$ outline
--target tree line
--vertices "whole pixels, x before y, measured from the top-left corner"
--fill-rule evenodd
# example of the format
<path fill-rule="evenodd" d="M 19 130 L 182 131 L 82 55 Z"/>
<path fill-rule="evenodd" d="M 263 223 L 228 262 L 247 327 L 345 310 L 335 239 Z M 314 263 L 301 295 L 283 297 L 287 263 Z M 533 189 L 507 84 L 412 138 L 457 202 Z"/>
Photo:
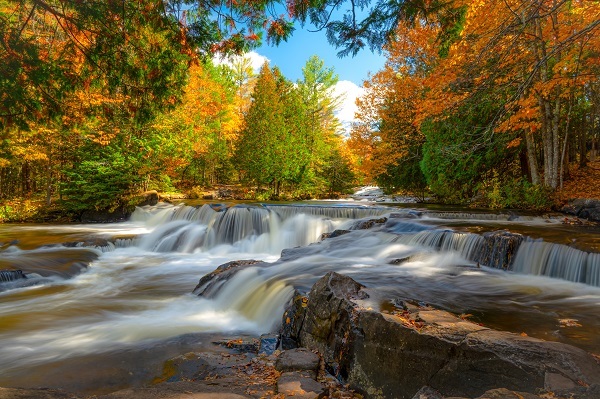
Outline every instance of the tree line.
<path fill-rule="evenodd" d="M 272 2 L 222 2 L 220 9 L 215 2 L 153 0 L 142 2 L 114 1 L 67 2 L 59 0 L 1 0 L 0 5 L 1 42 L 0 51 L 0 200 L 28 199 L 44 194 L 48 205 L 56 199 L 71 210 L 116 208 L 127 204 L 128 198 L 142 190 L 192 190 L 197 187 L 240 182 L 259 189 L 247 195 L 264 198 L 282 195 L 298 197 L 331 194 L 344 189 L 352 179 L 334 111 L 339 101 L 332 92 L 338 76 L 315 57 L 307 61 L 302 81 L 290 82 L 275 68 L 265 65 L 257 77 L 242 56 L 229 65 L 214 63 L 214 56 L 238 55 L 266 40 L 276 44 L 290 35 L 293 24 L 265 7 Z"/>
<path fill-rule="evenodd" d="M 240 182 L 257 190 L 250 195 L 303 197 L 342 191 L 354 182 L 375 182 L 389 189 L 432 194 L 443 200 L 497 206 L 546 206 L 549 196 L 569 178 L 569 171 L 595 158 L 600 120 L 598 74 L 600 50 L 600 2 L 581 0 L 399 0 L 364 0 L 350 2 L 338 21 L 331 17 L 340 4 L 338 0 L 289 0 L 284 14 L 273 0 L 250 1 L 152 0 L 141 2 L 122 1 L 0 0 L 0 201 L 45 194 L 48 204 L 55 197 L 74 210 L 122 206 L 132 194 L 147 188 L 190 190 L 197 186 Z M 265 42 L 281 45 L 293 32 L 295 24 L 311 24 L 323 30 L 340 55 L 351 55 L 367 47 L 387 54 L 387 65 L 364 83 L 367 93 L 359 102 L 359 112 L 349 140 L 341 140 L 334 112 L 337 100 L 331 91 L 338 78 L 315 57 L 306 63 L 301 81 L 289 82 L 278 69 L 265 65 L 256 77 L 242 57 L 228 67 L 212 62 L 214 54 L 240 54 Z"/>
<path fill-rule="evenodd" d="M 387 64 L 366 83 L 368 95 L 360 101 L 359 121 L 354 127 L 351 140 L 353 149 L 362 156 L 361 169 L 363 174 L 389 189 L 429 190 L 441 199 L 453 202 L 475 201 L 485 205 L 505 207 L 546 206 L 554 192 L 562 187 L 572 169 L 582 167 L 596 158 L 600 128 L 599 98 L 600 80 L 600 3 L 581 0 L 503 0 L 463 1 L 455 0 L 447 7 L 424 18 L 399 23 L 395 37 L 386 45 Z"/>

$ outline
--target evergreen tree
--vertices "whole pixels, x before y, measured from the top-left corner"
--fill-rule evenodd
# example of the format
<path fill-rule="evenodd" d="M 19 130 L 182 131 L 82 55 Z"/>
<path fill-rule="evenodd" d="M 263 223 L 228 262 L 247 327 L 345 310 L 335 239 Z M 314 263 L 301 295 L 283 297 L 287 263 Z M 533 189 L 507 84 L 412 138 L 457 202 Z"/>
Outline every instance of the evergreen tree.
<path fill-rule="evenodd" d="M 285 110 L 278 88 L 278 84 L 275 75 L 266 62 L 260 70 L 252 97 L 253 101 L 246 116 L 245 126 L 240 135 L 237 147 L 236 158 L 242 179 L 248 182 L 254 182 L 259 188 L 268 184 L 277 189 L 284 175 L 284 168 L 282 168 L 282 162 L 285 155 L 286 125 L 284 116 Z"/>
<path fill-rule="evenodd" d="M 305 183 L 312 189 L 329 190 L 334 185 L 331 181 L 332 171 L 336 169 L 332 163 L 340 164 L 332 154 L 337 153 L 337 146 L 340 139 L 337 135 L 341 130 L 341 125 L 335 114 L 336 109 L 340 106 L 342 100 L 341 96 L 335 94 L 334 90 L 339 81 L 339 76 L 335 74 L 334 69 L 325 67 L 324 61 L 317 56 L 312 55 L 303 68 L 303 79 L 297 82 L 297 86 L 303 101 L 306 114 L 304 121 L 305 127 L 305 144 L 310 155 L 308 160 L 306 178 Z"/>

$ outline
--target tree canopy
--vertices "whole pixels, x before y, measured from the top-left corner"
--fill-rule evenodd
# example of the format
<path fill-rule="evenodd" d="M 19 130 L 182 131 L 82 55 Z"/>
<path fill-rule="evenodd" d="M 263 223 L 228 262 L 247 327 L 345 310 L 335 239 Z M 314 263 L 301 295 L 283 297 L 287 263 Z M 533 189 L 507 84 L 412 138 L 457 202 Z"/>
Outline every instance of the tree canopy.
<path fill-rule="evenodd" d="M 454 0 L 445 11 L 411 23 L 400 22 L 395 38 L 385 47 L 388 60 L 386 67 L 365 84 L 370 93 L 361 100 L 359 120 L 352 133 L 353 146 L 365 156 L 363 173 L 393 185 L 387 177 L 392 170 L 399 187 L 410 187 L 409 181 L 397 181 L 403 172 L 393 169 L 415 156 L 429 188 L 440 197 L 457 200 L 474 199 L 483 193 L 489 203 L 504 206 L 519 206 L 527 203 L 524 197 L 537 201 L 545 191 L 559 189 L 570 167 L 569 162 L 579 157 L 579 165 L 585 165 L 590 147 L 594 158 L 597 138 L 598 115 L 595 111 L 592 94 L 598 84 L 600 9 L 597 2 L 556 0 L 498 0 L 470 1 Z M 445 20 L 448 10 L 455 10 L 454 26 L 447 30 Z M 404 164 L 402 171 L 411 171 L 413 167 Z"/>
<path fill-rule="evenodd" d="M 428 191 L 442 200 L 497 206 L 543 206 L 574 170 L 596 159 L 600 121 L 600 2 L 583 0 L 356 0 L 351 2 L 330 0 L 248 1 L 161 0 L 137 1 L 0 0 L 0 199 L 22 198 L 44 193 L 48 202 L 57 197 L 73 210 L 123 206 L 131 194 L 147 188 L 193 190 L 209 185 L 239 183 L 260 188 L 254 194 L 262 197 L 335 195 L 357 182 L 380 184 L 389 190 Z M 292 33 L 296 22 L 324 32 L 341 57 L 367 48 L 385 53 L 387 64 L 364 83 L 366 94 L 358 100 L 359 111 L 347 141 L 335 112 L 341 100 L 333 93 L 339 77 L 316 56 L 306 61 L 302 79 L 291 83 L 276 67 L 264 66 L 256 77 L 243 53 L 263 43 L 282 44 Z M 213 63 L 214 54 L 238 56 L 228 66 Z"/>

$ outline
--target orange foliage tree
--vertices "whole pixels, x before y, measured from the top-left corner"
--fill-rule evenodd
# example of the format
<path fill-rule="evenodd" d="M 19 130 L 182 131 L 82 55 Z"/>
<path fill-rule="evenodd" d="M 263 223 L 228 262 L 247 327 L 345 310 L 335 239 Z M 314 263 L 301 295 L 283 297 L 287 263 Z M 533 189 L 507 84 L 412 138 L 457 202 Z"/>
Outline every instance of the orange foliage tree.
<path fill-rule="evenodd" d="M 230 162 L 242 121 L 235 96 L 237 89 L 225 66 L 214 66 L 209 60 L 192 66 L 189 71 L 189 80 L 184 90 L 181 104 L 169 113 L 159 117 L 153 127 L 158 133 L 161 141 L 159 159 L 162 166 L 161 170 L 173 181 L 186 186 L 223 183 L 228 180 L 233 168 Z"/>
<path fill-rule="evenodd" d="M 377 182 L 387 187 L 399 185 L 404 188 L 419 189 L 423 188 L 423 178 L 419 168 L 419 163 L 422 157 L 421 146 L 425 139 L 419 128 L 417 121 L 420 104 L 425 94 L 424 80 L 437 62 L 438 43 L 436 39 L 440 30 L 438 24 L 422 21 L 415 24 L 401 23 L 398 27 L 395 38 L 385 49 L 387 58 L 384 68 L 363 84 L 367 94 L 357 100 L 358 110 L 356 117 L 357 122 L 353 125 L 348 143 L 359 160 L 359 169 L 368 181 Z"/>
<path fill-rule="evenodd" d="M 567 145 L 569 140 L 573 107 L 591 81 L 598 80 L 600 12 L 599 2 L 580 0 L 487 0 L 483 1 L 455 1 L 455 5 L 465 13 L 465 21 L 461 32 L 427 80 L 428 96 L 422 107 L 425 116 L 441 117 L 478 93 L 493 89 L 502 91 L 503 97 L 497 99 L 502 106 L 489 124 L 489 135 L 518 131 L 522 135 L 507 145 L 516 147 L 525 142 L 530 177 L 533 184 L 542 184 L 551 189 L 557 189 L 562 181 Z"/>

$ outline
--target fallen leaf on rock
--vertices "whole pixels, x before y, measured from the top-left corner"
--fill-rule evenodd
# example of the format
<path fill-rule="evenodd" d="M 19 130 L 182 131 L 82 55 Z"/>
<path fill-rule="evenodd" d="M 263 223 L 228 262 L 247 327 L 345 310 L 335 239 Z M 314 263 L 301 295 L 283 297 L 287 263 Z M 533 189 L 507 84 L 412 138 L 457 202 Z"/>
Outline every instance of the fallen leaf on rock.
<path fill-rule="evenodd" d="M 558 322 L 559 320 L 560 327 L 582 327 L 582 326 L 578 321 L 577 319 L 559 319 Z"/>

